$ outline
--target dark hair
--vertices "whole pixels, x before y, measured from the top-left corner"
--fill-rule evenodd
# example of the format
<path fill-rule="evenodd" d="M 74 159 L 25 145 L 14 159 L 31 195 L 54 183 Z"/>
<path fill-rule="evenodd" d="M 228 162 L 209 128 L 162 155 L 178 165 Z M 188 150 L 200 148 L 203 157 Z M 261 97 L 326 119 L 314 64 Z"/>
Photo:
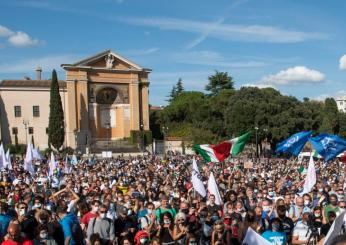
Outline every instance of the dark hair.
<path fill-rule="evenodd" d="M 56 212 L 57 214 L 61 213 L 65 213 L 63 214 L 67 213 L 67 207 L 63 206 L 58 206 Z"/>
<path fill-rule="evenodd" d="M 101 239 L 100 235 L 97 233 L 93 233 L 92 235 L 91 233 L 90 240 L 90 244 L 92 245 L 97 241 L 102 242 Z"/>
<path fill-rule="evenodd" d="M 272 230 L 272 224 L 276 222 L 277 223 L 279 223 L 279 230 L 277 231 L 283 231 L 283 226 L 282 221 L 278 218 L 273 218 L 270 222 L 269 226 L 269 230 Z"/>

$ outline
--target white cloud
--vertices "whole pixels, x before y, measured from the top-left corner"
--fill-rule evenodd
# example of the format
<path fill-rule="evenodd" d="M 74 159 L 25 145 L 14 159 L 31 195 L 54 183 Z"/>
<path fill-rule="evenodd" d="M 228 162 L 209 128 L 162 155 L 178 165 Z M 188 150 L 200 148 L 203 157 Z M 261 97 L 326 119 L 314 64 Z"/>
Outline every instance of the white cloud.
<path fill-rule="evenodd" d="M 20 47 L 34 46 L 39 44 L 41 42 L 37 39 L 34 39 L 32 38 L 27 34 L 23 32 L 19 31 L 12 35 L 8 38 L 8 40 L 13 46 Z"/>
<path fill-rule="evenodd" d="M 346 70 L 346 54 L 342 56 L 339 61 L 339 68 L 342 70 Z"/>
<path fill-rule="evenodd" d="M 43 43 L 37 39 L 35 39 L 31 37 L 26 33 L 21 31 L 13 31 L 4 26 L 0 25 L 0 37 L 5 37 L 10 44 L 16 47 L 26 47 L 40 45 L 38 44 Z"/>
<path fill-rule="evenodd" d="M 215 68 L 223 67 L 232 68 L 247 68 L 262 67 L 270 65 L 268 62 L 259 60 L 232 60 L 230 61 L 225 59 L 220 53 L 212 51 L 205 50 L 203 51 L 197 51 L 177 53 L 172 54 L 173 61 L 180 63 L 198 65 L 202 65 L 209 66 Z"/>
<path fill-rule="evenodd" d="M 294 43 L 308 40 L 323 39 L 328 38 L 328 35 L 324 33 L 314 32 L 308 32 L 289 30 L 272 26 L 256 25 L 240 25 L 226 24 L 219 22 L 216 24 L 213 22 L 194 21 L 174 18 L 162 18 L 126 17 L 116 18 L 118 17 L 110 19 L 133 25 L 155 27 L 164 30 L 173 30 L 182 31 L 201 34 L 203 39 L 207 29 L 208 31 L 208 36 L 220 39 L 253 42 L 285 43 Z M 196 41 L 188 46 L 192 47 L 198 44 L 200 40 Z"/>
<path fill-rule="evenodd" d="M 315 84 L 320 83 L 325 81 L 325 75 L 322 73 L 316 70 L 310 69 L 304 66 L 294 66 L 296 67 L 289 68 L 281 71 L 276 74 L 270 75 L 268 75 L 262 78 L 259 83 L 269 84 L 276 85 L 285 85 L 298 84 L 311 83 Z"/>
<path fill-rule="evenodd" d="M 1 25 L 0 26 L 0 37 L 8 37 L 12 35 L 13 35 L 13 31 L 12 31 L 6 27 Z"/>
<path fill-rule="evenodd" d="M 49 72 L 55 69 L 59 69 L 61 64 L 71 63 L 77 59 L 81 58 L 73 55 L 51 55 L 53 56 L 40 57 L 28 59 L 19 60 L 11 62 L 5 63 L 0 63 L 0 73 L 21 73 L 34 72 L 34 71 L 38 66 L 42 67 L 42 70 L 47 72 L 48 70 Z"/>

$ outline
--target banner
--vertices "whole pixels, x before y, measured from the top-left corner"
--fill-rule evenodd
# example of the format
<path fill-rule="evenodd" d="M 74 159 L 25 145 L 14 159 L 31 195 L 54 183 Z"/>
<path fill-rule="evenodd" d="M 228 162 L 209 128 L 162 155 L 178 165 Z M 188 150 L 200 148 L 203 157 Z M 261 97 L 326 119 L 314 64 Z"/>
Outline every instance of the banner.
<path fill-rule="evenodd" d="M 260 235 L 254 231 L 250 226 L 247 230 L 246 235 L 242 243 L 242 245 L 271 245 L 271 243 L 265 239 Z"/>

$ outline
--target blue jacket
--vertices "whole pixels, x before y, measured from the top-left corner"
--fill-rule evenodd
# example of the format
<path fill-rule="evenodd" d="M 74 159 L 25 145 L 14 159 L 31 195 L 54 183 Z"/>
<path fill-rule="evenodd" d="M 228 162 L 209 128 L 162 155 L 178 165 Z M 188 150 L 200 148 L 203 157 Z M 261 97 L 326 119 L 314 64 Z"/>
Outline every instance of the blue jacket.
<path fill-rule="evenodd" d="M 67 215 L 62 219 L 61 218 L 60 222 L 59 222 L 63 230 L 64 235 L 64 239 L 65 241 L 67 237 L 70 237 L 69 245 L 77 245 L 75 239 L 74 241 L 73 236 L 72 229 L 73 225 L 79 223 L 78 219 L 74 214 L 70 213 L 69 214 L 65 214 Z"/>
<path fill-rule="evenodd" d="M 7 234 L 7 230 L 10 222 L 11 221 L 11 217 L 5 214 L 4 216 L 4 214 L 0 214 L 0 239 L 1 241 L 6 234 Z"/>

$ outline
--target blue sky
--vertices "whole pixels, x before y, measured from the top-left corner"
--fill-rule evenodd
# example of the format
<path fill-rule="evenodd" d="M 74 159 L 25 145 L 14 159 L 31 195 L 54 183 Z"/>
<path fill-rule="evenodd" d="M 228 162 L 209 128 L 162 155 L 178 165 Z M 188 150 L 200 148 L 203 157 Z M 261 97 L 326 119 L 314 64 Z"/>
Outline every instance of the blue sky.
<path fill-rule="evenodd" d="M 226 71 L 233 77 L 237 88 L 243 86 L 274 87 L 284 94 L 295 96 L 300 99 L 304 97 L 319 99 L 346 94 L 346 34 L 344 30 L 346 1 L 342 0 L 329 1 L 319 0 L 220 0 L 216 1 L 188 0 L 136 0 L 1 0 L 0 8 L 0 79 L 19 78 L 26 76 L 35 77 L 34 68 L 42 65 L 44 78 L 49 78 L 52 68 L 58 69 L 60 79 L 65 79 L 64 73 L 60 68 L 60 63 L 72 63 L 106 49 L 110 49 L 153 71 L 150 77 L 150 104 L 163 106 L 172 87 L 181 76 L 186 90 L 204 90 L 208 76 L 213 74 L 215 70 Z"/>

